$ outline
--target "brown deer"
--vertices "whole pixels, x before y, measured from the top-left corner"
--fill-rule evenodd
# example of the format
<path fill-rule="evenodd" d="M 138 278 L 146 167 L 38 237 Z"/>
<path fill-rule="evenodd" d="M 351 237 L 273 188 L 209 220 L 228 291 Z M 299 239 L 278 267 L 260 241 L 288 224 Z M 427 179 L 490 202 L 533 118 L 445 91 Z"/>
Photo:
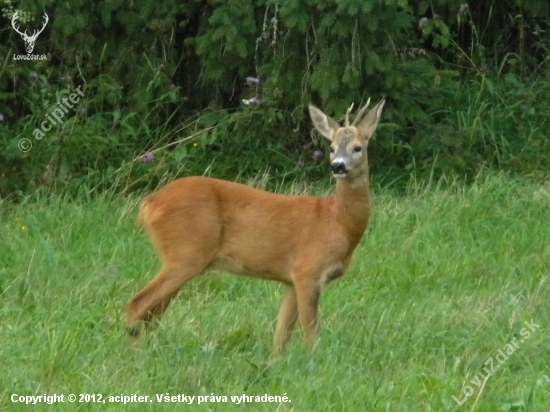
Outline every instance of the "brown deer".
<path fill-rule="evenodd" d="M 332 281 L 342 276 L 348 268 L 352 256 L 368 225 L 371 207 L 367 154 L 367 145 L 377 126 L 385 101 L 381 100 L 362 120 L 369 101 L 359 112 L 354 122 L 350 126 L 349 115 L 353 105 L 346 111 L 344 127 L 314 106 L 309 106 L 310 115 L 316 129 L 331 142 L 330 150 L 331 169 L 336 181 L 336 192 L 333 197 L 291 196 L 275 194 L 240 184 L 206 177 L 189 177 L 174 181 L 147 198 L 142 203 L 139 218 L 146 229 L 162 261 L 162 270 L 151 283 L 129 301 L 127 308 L 128 331 L 135 341 L 141 332 L 140 322 L 147 326 L 159 318 L 184 284 L 210 269 L 219 269 L 237 274 L 278 281 L 287 285 L 288 289 L 279 313 L 273 343 L 274 355 L 279 354 L 288 341 L 298 318 L 302 326 L 306 345 L 311 350 L 317 341 L 318 305 L 321 289 Z"/>

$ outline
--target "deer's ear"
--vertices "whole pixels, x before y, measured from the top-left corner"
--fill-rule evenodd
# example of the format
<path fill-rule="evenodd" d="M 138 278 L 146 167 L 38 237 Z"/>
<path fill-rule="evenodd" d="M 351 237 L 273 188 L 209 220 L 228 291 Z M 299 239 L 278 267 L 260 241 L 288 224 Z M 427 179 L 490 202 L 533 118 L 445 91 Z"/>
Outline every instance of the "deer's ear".
<path fill-rule="evenodd" d="M 310 116 L 315 127 L 322 135 L 330 141 L 332 141 L 335 131 L 341 126 L 334 120 L 328 116 L 316 107 L 310 104 L 309 109 Z"/>
<path fill-rule="evenodd" d="M 377 127 L 379 120 L 381 116 L 383 107 L 385 103 L 385 99 L 382 99 L 375 107 L 371 109 L 364 119 L 361 120 L 357 126 L 357 128 L 362 137 L 367 140 L 373 135 Z"/>

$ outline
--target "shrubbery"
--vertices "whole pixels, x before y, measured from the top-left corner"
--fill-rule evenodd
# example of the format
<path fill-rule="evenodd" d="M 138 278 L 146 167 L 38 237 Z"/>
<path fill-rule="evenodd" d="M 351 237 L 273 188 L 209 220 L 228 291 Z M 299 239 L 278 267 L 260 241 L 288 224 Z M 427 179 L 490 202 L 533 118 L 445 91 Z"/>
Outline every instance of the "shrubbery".
<path fill-rule="evenodd" d="M 386 95 L 388 103 L 376 142 L 370 147 L 373 170 L 390 179 L 412 173 L 425 177 L 450 173 L 468 177 L 485 167 L 504 169 L 522 173 L 544 172 L 549 167 L 548 119 L 550 115 L 549 53 L 550 6 L 546 0 L 485 2 L 468 5 L 449 0 L 413 2 L 405 0 L 342 0 L 335 2 L 296 0 L 281 2 L 255 0 L 230 2 L 191 0 L 187 2 L 142 0 L 110 2 L 41 0 L 32 3 L 0 0 L 0 140 L 5 148 L 0 154 L 0 196 L 31 190 L 39 186 L 65 187 L 71 191 L 132 190 L 183 175 L 204 174 L 245 181 L 271 176 L 275 182 L 326 177 L 325 144 L 312 133 L 305 109 L 310 100 L 337 117 L 351 104 Z M 13 54 L 25 53 L 21 37 L 11 28 L 10 19 L 16 9 L 28 11 L 35 21 L 21 23 L 21 29 L 39 27 L 44 10 L 51 17 L 48 25 L 36 42 L 35 53 L 47 53 L 48 61 L 14 61 Z M 60 99 L 81 84 L 85 97 L 74 111 L 66 114 L 64 123 L 54 127 L 38 142 L 31 135 Z M 25 154 L 18 148 L 19 140 L 28 137 L 34 147 Z"/>

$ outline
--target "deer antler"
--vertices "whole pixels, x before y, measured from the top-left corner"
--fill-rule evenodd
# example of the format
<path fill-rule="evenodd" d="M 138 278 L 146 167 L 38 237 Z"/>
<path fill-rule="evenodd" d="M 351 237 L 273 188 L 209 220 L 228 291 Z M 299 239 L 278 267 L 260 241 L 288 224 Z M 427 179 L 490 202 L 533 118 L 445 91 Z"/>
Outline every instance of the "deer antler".
<path fill-rule="evenodd" d="M 365 111 L 369 105 L 370 103 L 370 97 L 364 107 L 362 107 L 354 120 L 352 124 L 352 126 L 355 126 L 357 122 L 359 122 L 361 119 Z"/>
<path fill-rule="evenodd" d="M 49 21 L 49 17 L 45 11 L 44 13 L 44 19 L 45 19 L 42 29 L 41 28 L 40 33 L 43 31 Z"/>
<path fill-rule="evenodd" d="M 44 18 L 45 20 L 43 25 L 41 29 L 39 30 L 35 30 L 31 38 L 36 39 L 37 36 L 44 30 L 46 26 L 49 21 L 49 18 L 46 12 L 44 12 Z"/>
<path fill-rule="evenodd" d="M 44 14 L 44 18 L 45 20 L 43 25 L 41 29 L 39 30 L 34 30 L 33 34 L 31 36 L 27 35 L 26 30 L 24 31 L 26 32 L 21 32 L 17 26 L 16 25 L 16 21 L 18 17 L 18 11 L 16 11 L 13 16 L 11 21 L 13 29 L 19 34 L 23 37 L 24 40 L 29 41 L 35 41 L 38 36 L 45 28 L 47 24 L 49 21 L 49 17 L 45 11 Z"/>
<path fill-rule="evenodd" d="M 26 31 L 23 33 L 19 30 L 15 23 L 18 17 L 18 11 L 16 11 L 12 17 L 12 19 L 11 21 L 13 29 L 24 38 L 27 37 Z"/>
<path fill-rule="evenodd" d="M 345 117 L 345 121 L 344 123 L 345 127 L 349 127 L 349 115 L 354 106 L 354 103 L 352 103 L 350 107 L 347 109 Z"/>

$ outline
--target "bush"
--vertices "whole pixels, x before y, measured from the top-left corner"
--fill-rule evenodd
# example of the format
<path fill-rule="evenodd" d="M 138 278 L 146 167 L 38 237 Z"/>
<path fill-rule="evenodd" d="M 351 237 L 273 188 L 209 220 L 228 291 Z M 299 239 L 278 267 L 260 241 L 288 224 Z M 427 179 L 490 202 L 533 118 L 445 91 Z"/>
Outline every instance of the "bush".
<path fill-rule="evenodd" d="M 0 41 L 0 133 L 6 150 L 0 154 L 0 195 L 27 191 L 43 185 L 61 187 L 71 191 L 128 190 L 155 185 L 179 175 L 206 174 L 246 181 L 270 174 L 277 185 L 286 180 L 326 177 L 326 165 L 320 157 L 326 146 L 313 133 L 305 109 L 310 100 L 338 118 L 350 104 L 386 96 L 388 103 L 377 141 L 371 148 L 372 168 L 387 175 L 455 173 L 472 176 L 482 167 L 506 168 L 523 173 L 546 169 L 549 154 L 543 127 L 549 109 L 543 94 L 548 92 L 549 6 L 546 0 L 518 3 L 511 0 L 469 6 L 448 0 L 415 3 L 406 1 L 348 0 L 321 3 L 309 0 L 232 2 L 191 0 L 186 2 L 142 0 L 105 2 L 44 0 L 16 4 L 11 0 L 0 0 Z M 35 53 L 47 53 L 47 61 L 14 61 L 13 56 L 24 52 L 22 39 L 9 25 L 15 9 L 25 10 L 36 20 L 21 22 L 21 29 L 39 27 L 45 10 L 51 19 L 36 43 Z M 81 85 L 85 97 L 63 123 L 36 142 L 32 133 L 62 97 Z M 25 154 L 18 149 L 19 140 L 29 138 L 34 147 Z"/>

